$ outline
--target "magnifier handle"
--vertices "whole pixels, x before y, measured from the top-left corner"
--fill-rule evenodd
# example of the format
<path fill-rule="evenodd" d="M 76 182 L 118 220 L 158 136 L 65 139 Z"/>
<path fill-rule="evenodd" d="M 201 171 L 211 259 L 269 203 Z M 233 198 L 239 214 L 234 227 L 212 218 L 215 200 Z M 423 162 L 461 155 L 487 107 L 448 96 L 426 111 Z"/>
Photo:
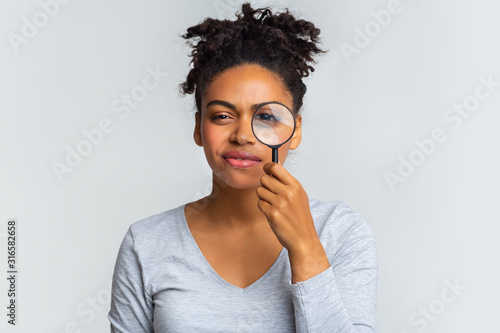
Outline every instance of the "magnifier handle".
<path fill-rule="evenodd" d="M 280 163 L 278 161 L 278 149 L 276 148 L 272 148 L 272 162 L 276 163 Z"/>

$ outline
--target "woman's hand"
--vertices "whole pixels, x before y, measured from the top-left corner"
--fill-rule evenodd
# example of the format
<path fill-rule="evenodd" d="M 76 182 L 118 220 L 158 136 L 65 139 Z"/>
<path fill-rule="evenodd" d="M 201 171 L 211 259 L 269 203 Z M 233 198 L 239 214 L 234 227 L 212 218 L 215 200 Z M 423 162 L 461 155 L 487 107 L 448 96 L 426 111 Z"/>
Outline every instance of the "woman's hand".
<path fill-rule="evenodd" d="M 257 194 L 259 198 L 258 207 L 268 219 L 269 224 L 279 241 L 288 251 L 292 269 L 292 283 L 306 280 L 323 271 L 330 266 L 325 252 L 317 234 L 309 206 L 309 199 L 301 184 L 282 166 L 276 163 L 270 162 L 264 165 L 265 174 L 261 178 L 261 186 L 257 188 Z"/>

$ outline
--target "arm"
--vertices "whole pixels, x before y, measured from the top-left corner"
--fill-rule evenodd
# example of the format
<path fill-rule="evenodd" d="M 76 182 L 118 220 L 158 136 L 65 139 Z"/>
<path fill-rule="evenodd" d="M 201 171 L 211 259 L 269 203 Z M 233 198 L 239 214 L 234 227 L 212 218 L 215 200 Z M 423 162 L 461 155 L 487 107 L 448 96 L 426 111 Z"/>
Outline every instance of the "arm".
<path fill-rule="evenodd" d="M 257 189 L 259 200 L 259 207 L 266 216 L 272 229 L 280 242 L 288 250 L 292 275 L 291 288 L 294 301 L 297 332 L 376 333 L 376 308 L 377 264 L 375 243 L 370 227 L 360 215 L 342 203 L 334 211 L 331 215 L 324 216 L 326 223 L 319 237 L 310 209 L 308 197 L 299 182 L 288 173 L 282 166 L 275 163 L 267 163 L 264 167 L 265 175 L 260 178 L 262 186 Z"/>
<path fill-rule="evenodd" d="M 139 256 L 135 248 L 133 235 L 130 228 L 129 228 L 121 244 L 114 270 L 112 286 L 111 308 L 108 314 L 108 318 L 110 322 L 111 333 L 132 333 L 153 332 L 153 302 L 152 298 L 145 289 L 143 272 Z"/>
<path fill-rule="evenodd" d="M 343 240 L 342 245 L 333 257 L 331 266 L 319 274 L 305 281 L 292 284 L 291 288 L 294 301 L 296 324 L 297 332 L 372 333 L 376 332 L 376 303 L 377 281 L 377 263 L 375 243 L 372 232 L 368 225 L 358 214 L 353 212 L 341 218 L 355 220 L 354 228 Z"/>

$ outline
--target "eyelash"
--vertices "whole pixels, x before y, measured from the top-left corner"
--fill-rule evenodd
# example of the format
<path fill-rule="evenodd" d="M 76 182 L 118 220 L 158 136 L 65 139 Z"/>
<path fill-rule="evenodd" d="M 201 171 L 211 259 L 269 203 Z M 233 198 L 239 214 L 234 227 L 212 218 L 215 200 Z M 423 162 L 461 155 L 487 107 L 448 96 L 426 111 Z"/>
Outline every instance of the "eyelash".
<path fill-rule="evenodd" d="M 218 114 L 216 115 L 210 116 L 209 118 L 213 123 L 218 124 L 225 124 L 232 118 L 228 115 L 224 114 Z"/>
<path fill-rule="evenodd" d="M 226 115 L 214 115 L 216 116 L 212 116 L 209 118 L 213 120 L 220 119 L 226 119 L 229 117 Z M 228 117 L 226 118 L 220 118 L 222 117 Z"/>

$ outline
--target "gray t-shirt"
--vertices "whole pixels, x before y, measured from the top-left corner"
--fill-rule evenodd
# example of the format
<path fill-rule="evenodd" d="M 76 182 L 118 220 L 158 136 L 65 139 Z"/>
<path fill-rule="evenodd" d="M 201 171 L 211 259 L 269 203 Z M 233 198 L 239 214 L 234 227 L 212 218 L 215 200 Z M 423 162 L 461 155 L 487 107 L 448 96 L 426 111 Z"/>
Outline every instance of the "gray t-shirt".
<path fill-rule="evenodd" d="M 188 228 L 183 205 L 131 224 L 120 247 L 113 275 L 111 308 L 108 315 L 113 333 L 220 332 L 269 332 L 276 333 L 283 332 L 374 333 L 376 329 L 377 259 L 374 237 L 371 228 L 362 216 L 341 201 L 323 202 L 311 199 L 310 208 L 320 240 L 324 247 L 331 265 L 328 269 L 305 281 L 292 285 L 290 265 L 287 250 L 283 249 L 271 268 L 257 281 L 245 288 L 240 288 L 229 283 L 219 276 L 204 257 Z"/>

